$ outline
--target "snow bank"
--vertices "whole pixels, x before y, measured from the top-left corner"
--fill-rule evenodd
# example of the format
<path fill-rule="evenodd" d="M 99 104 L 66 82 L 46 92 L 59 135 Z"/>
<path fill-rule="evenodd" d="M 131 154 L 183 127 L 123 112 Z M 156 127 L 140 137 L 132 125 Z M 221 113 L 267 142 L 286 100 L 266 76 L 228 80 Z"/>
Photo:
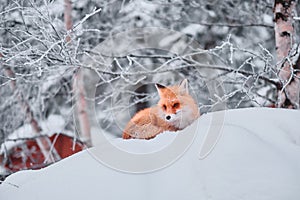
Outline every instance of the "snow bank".
<path fill-rule="evenodd" d="M 234 200 L 249 199 L 280 200 L 284 199 L 295 200 L 300 200 L 300 131 L 298 126 L 300 115 L 300 111 L 256 108 L 226 111 L 221 137 L 214 149 L 204 160 L 199 159 L 200 148 L 207 132 L 212 125 L 214 113 L 202 116 L 197 123 L 178 133 L 165 133 L 160 135 L 153 140 L 146 141 L 142 140 L 135 140 L 123 141 L 116 138 L 113 142 L 120 148 L 124 148 L 128 151 L 148 153 L 161 149 L 171 144 L 174 139 L 182 134 L 189 134 L 192 129 L 197 130 L 196 138 L 188 149 L 178 160 L 162 169 L 149 173 L 125 173 L 108 167 L 97 160 L 94 153 L 97 147 L 79 153 L 41 170 L 33 171 L 22 171 L 9 176 L 0 186 L 0 199 L 41 199 L 45 200 L 56 199 L 140 199 L 185 199 L 192 200 L 207 199 Z M 119 162 L 127 162 L 121 158 Z M 144 163 L 134 163 L 139 166 Z"/>

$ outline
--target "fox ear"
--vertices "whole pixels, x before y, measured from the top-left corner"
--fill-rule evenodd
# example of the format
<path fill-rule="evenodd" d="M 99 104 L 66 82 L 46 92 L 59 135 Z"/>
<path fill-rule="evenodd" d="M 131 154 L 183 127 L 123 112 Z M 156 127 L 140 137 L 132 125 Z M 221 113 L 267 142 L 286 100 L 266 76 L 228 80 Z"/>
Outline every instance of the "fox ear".
<path fill-rule="evenodd" d="M 161 89 L 167 88 L 166 87 L 160 84 L 156 83 L 155 86 L 160 96 L 161 94 Z"/>
<path fill-rule="evenodd" d="M 185 79 L 179 84 L 179 88 L 180 94 L 184 95 L 182 94 L 189 94 L 188 87 L 188 81 L 189 80 Z"/>

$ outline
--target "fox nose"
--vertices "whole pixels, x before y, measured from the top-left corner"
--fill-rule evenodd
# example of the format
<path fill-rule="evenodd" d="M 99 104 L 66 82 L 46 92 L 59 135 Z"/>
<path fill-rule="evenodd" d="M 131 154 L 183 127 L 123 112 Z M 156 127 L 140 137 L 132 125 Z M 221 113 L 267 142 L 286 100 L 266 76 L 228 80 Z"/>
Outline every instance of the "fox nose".
<path fill-rule="evenodd" d="M 170 114 L 169 116 L 168 114 L 166 117 L 166 120 L 170 120 L 171 118 Z"/>

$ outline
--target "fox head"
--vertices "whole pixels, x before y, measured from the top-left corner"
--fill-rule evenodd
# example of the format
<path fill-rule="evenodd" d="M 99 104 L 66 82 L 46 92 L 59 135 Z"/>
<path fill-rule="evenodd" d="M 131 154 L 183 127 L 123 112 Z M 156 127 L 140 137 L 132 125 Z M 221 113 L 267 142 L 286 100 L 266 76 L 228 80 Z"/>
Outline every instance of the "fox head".
<path fill-rule="evenodd" d="M 159 114 L 162 119 L 180 129 L 184 128 L 197 118 L 199 116 L 199 112 L 198 107 L 195 102 L 193 98 L 189 95 L 187 78 L 185 79 L 178 85 L 168 87 L 158 84 L 155 85 L 159 94 L 160 98 L 158 105 L 160 111 Z"/>

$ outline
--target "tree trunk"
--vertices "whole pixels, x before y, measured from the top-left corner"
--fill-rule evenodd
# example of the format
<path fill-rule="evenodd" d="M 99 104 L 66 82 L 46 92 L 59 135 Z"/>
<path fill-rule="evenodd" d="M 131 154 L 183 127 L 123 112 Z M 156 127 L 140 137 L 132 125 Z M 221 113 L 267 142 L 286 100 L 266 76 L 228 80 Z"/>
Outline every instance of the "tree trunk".
<path fill-rule="evenodd" d="M 90 132 L 90 123 L 88 115 L 88 108 L 87 103 L 85 97 L 85 91 L 83 79 L 83 75 L 82 71 L 78 71 L 74 76 L 73 83 L 73 88 L 75 99 L 75 104 L 76 112 L 79 124 L 79 130 L 81 138 L 81 140 L 88 146 L 86 147 L 90 147 L 92 146 Z"/>
<path fill-rule="evenodd" d="M 64 0 L 64 4 L 65 8 L 64 13 L 64 20 L 66 28 L 67 31 L 71 30 L 73 25 L 72 18 L 72 9 L 71 0 Z M 70 42 L 71 40 L 71 38 L 69 34 L 68 34 L 66 38 L 66 42 Z"/>
<path fill-rule="evenodd" d="M 90 123 L 88 115 L 87 103 L 85 97 L 85 92 L 82 69 L 81 71 L 80 68 L 75 74 L 73 80 L 73 90 L 75 98 L 75 109 L 76 115 L 78 119 L 79 125 L 79 130 L 81 138 L 81 140 L 85 142 L 85 143 L 89 148 L 91 145 L 91 138 Z M 71 11 L 72 13 L 72 5 L 70 0 L 64 0 L 65 5 L 64 16 L 65 24 L 67 31 L 71 30 L 73 25 Z M 66 38 L 66 42 L 71 42 L 71 37 L 69 32 Z"/>
<path fill-rule="evenodd" d="M 31 125 L 33 131 L 37 136 L 41 135 L 42 128 L 40 126 L 38 122 L 34 117 L 31 107 L 25 99 L 22 93 L 18 90 L 15 79 L 15 74 L 10 68 L 6 68 L 4 72 L 7 77 L 11 78 L 10 84 L 11 90 L 17 93 L 17 98 L 22 108 L 26 115 L 26 120 L 28 120 L 30 125 Z M 55 148 L 52 148 L 52 144 L 48 137 L 37 137 L 36 140 L 43 155 L 45 159 L 44 163 L 50 163 L 55 162 L 61 159 Z"/>
<path fill-rule="evenodd" d="M 299 71 L 297 72 L 294 70 L 298 67 L 291 57 L 295 33 L 293 21 L 294 22 L 293 16 L 294 17 L 296 13 L 296 8 L 297 0 L 275 0 L 274 10 L 275 32 L 277 63 L 279 70 L 278 76 L 282 84 L 282 88 L 279 88 L 278 94 L 277 107 L 286 108 L 292 108 L 296 109 L 299 108 L 299 95 L 300 91 L 299 78 Z"/>

